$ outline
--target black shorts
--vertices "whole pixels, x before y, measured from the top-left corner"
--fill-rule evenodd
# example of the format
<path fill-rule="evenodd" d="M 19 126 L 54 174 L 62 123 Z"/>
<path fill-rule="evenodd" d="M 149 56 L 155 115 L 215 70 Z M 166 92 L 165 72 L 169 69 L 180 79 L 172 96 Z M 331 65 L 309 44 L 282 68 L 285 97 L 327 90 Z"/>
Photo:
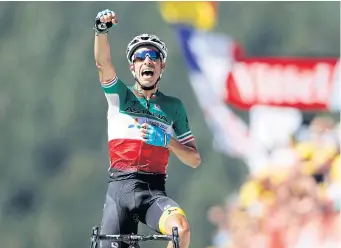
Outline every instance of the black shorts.
<path fill-rule="evenodd" d="M 165 177 L 158 175 L 142 175 L 144 176 L 111 180 L 109 183 L 104 206 L 100 234 L 137 234 L 138 228 L 138 223 L 141 222 L 147 225 L 155 231 L 159 233 L 164 233 L 162 220 L 167 216 L 176 213 L 184 214 L 179 205 L 167 196 L 165 190 Z M 100 248 L 125 248 L 129 246 L 124 243 L 108 241 L 100 241 Z"/>

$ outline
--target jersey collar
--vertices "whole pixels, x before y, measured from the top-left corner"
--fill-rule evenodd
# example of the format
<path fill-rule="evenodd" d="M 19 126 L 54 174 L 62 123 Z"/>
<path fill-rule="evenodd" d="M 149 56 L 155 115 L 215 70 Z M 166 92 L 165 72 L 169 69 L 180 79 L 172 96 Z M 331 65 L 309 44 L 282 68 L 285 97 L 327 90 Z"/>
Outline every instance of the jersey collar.
<path fill-rule="evenodd" d="M 133 87 L 133 91 L 135 95 L 141 98 L 145 98 L 141 91 L 138 89 L 137 90 L 136 83 Z M 150 99 L 154 99 L 159 95 L 159 91 L 157 88 L 156 92 L 151 95 Z"/>

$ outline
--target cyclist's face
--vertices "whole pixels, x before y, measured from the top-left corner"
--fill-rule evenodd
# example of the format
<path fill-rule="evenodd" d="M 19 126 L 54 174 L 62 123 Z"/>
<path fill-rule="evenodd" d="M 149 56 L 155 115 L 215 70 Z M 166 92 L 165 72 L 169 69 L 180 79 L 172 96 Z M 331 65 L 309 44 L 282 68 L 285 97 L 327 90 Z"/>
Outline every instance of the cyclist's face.
<path fill-rule="evenodd" d="M 133 61 L 134 61 L 130 69 L 134 71 L 137 78 L 142 85 L 149 86 L 153 85 L 159 77 L 161 73 L 161 70 L 164 68 L 165 64 L 161 61 L 160 56 L 160 54 L 155 48 L 147 46 L 146 47 L 142 47 L 137 50 L 134 54 Z"/>

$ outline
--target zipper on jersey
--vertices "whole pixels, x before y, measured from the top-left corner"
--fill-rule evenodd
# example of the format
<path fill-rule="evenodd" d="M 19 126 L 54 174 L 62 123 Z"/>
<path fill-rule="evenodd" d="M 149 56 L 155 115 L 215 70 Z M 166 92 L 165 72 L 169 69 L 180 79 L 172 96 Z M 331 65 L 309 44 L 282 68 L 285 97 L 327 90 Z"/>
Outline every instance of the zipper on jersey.
<path fill-rule="evenodd" d="M 149 111 L 150 103 L 150 98 L 144 100 L 146 100 L 146 103 L 147 111 Z M 146 113 L 146 117 L 147 119 L 147 115 Z"/>

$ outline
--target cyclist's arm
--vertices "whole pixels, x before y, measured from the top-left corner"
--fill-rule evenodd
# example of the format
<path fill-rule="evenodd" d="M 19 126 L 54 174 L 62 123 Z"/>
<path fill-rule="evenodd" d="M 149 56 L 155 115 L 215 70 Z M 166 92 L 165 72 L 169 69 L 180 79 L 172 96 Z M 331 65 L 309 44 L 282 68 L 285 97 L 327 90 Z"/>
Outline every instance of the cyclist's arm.
<path fill-rule="evenodd" d="M 171 138 L 168 148 L 177 156 L 180 161 L 192 167 L 192 168 L 196 168 L 201 162 L 200 154 L 199 154 L 194 138 L 190 129 L 186 111 L 181 101 L 177 110 L 176 119 L 173 126 L 174 131 L 178 139 Z"/>
<path fill-rule="evenodd" d="M 95 36 L 94 51 L 96 65 L 98 69 L 99 75 L 99 79 L 101 83 L 102 88 L 105 93 L 109 106 L 118 106 L 120 98 L 125 98 L 126 93 L 127 89 L 126 85 L 118 78 L 115 70 L 111 62 L 110 52 L 110 48 L 107 36 L 107 34 L 100 34 Z"/>
<path fill-rule="evenodd" d="M 115 69 L 112 64 L 111 60 L 110 51 L 110 46 L 108 40 L 107 34 L 100 34 L 95 36 L 94 49 L 94 53 L 96 65 L 98 69 L 100 82 L 105 84 L 113 80 L 117 77 Z"/>
<path fill-rule="evenodd" d="M 194 168 L 198 167 L 198 166 L 201 162 L 200 154 L 197 150 L 196 144 L 194 140 L 189 142 L 185 144 L 180 143 L 180 142 L 173 138 L 171 138 L 168 148 L 177 156 L 180 161 Z"/>

